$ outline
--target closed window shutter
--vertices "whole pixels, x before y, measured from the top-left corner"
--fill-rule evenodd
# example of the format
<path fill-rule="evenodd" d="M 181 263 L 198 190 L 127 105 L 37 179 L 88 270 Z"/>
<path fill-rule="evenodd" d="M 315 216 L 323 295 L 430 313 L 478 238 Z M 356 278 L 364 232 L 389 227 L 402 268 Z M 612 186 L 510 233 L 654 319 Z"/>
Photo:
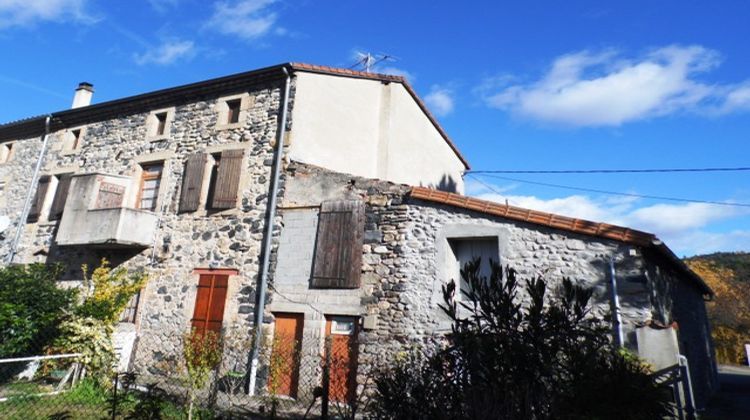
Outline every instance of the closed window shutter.
<path fill-rule="evenodd" d="M 204 274 L 199 277 L 194 313 L 191 323 L 193 328 L 203 333 L 208 330 L 220 333 L 222 328 L 224 309 L 228 285 L 228 275 L 216 275 Z"/>
<path fill-rule="evenodd" d="M 30 211 L 28 215 L 27 221 L 32 222 L 36 222 L 39 218 L 49 186 L 50 182 L 50 176 L 42 176 L 38 182 L 38 186 L 35 197 L 32 203 Z"/>
<path fill-rule="evenodd" d="M 358 288 L 360 284 L 361 265 L 365 216 L 363 203 L 359 201 L 334 201 L 323 203 L 320 210 L 312 280 L 311 286 L 321 288 Z"/>
<path fill-rule="evenodd" d="M 185 167 L 180 198 L 179 212 L 192 212 L 198 209 L 200 202 L 200 197 L 203 181 L 204 172 L 208 156 L 204 153 L 198 153 L 189 156 L 186 162 Z"/>
<path fill-rule="evenodd" d="M 64 174 L 60 176 L 59 180 L 52 204 L 49 217 L 50 220 L 58 220 L 62 216 L 67 198 L 71 180 L 72 178 L 72 174 Z"/>
<path fill-rule="evenodd" d="M 224 150 L 221 154 L 211 206 L 214 209 L 225 209 L 234 208 L 236 205 L 239 186 L 239 180 L 241 173 L 244 150 L 241 149 L 237 150 Z"/>

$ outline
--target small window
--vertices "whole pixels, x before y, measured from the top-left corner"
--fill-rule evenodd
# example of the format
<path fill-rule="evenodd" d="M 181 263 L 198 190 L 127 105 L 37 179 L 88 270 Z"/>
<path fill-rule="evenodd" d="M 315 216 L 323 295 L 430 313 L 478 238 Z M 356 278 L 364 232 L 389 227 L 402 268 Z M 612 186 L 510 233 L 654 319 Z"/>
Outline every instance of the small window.
<path fill-rule="evenodd" d="M 13 143 L 5 143 L 0 146 L 0 163 L 4 163 L 10 161 L 12 157 L 13 153 Z"/>
<path fill-rule="evenodd" d="M 335 316 L 331 318 L 331 328 L 330 335 L 345 335 L 349 336 L 354 334 L 356 330 L 355 318 L 351 317 L 343 317 Z"/>
<path fill-rule="evenodd" d="M 156 164 L 144 165 L 142 168 L 142 172 L 138 203 L 138 208 L 152 211 L 156 210 L 157 201 L 163 167 L 163 163 Z"/>
<path fill-rule="evenodd" d="M 226 123 L 231 124 L 238 123 L 240 115 L 241 101 L 240 99 L 233 99 L 235 100 L 230 100 L 226 102 L 227 108 L 227 119 Z"/>
<path fill-rule="evenodd" d="M 468 263 L 477 258 L 480 258 L 479 276 L 489 278 L 491 274 L 491 265 L 490 261 L 499 262 L 498 240 L 497 237 L 487 237 L 483 238 L 478 238 L 454 239 L 450 240 L 450 247 L 453 253 L 453 268 L 449 271 L 451 278 L 446 280 L 455 280 L 464 294 L 468 292 L 470 286 L 461 278 L 460 271 Z"/>
<path fill-rule="evenodd" d="M 72 136 L 73 136 L 71 145 L 71 149 L 74 150 L 78 149 L 80 145 L 81 135 L 81 131 L 82 130 L 78 129 L 72 131 Z"/>
<path fill-rule="evenodd" d="M 166 129 L 167 117 L 167 113 L 165 112 L 161 112 L 163 113 L 158 113 L 155 115 L 157 124 L 156 125 L 156 133 L 155 131 L 156 136 L 161 136 L 165 134 Z"/>

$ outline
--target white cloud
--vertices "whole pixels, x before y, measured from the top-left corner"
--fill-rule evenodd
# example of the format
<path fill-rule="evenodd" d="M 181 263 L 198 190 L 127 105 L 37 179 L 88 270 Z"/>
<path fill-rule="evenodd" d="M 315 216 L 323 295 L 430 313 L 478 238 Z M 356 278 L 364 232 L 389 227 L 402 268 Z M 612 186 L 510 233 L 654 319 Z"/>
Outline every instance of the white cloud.
<path fill-rule="evenodd" d="M 19 27 L 31 26 L 40 22 L 66 22 L 70 21 L 82 23 L 92 23 L 97 20 L 90 14 L 86 10 L 88 4 L 88 0 L 0 0 L 0 29 L 18 26 Z"/>
<path fill-rule="evenodd" d="M 278 18 L 278 14 L 268 9 L 277 0 L 240 0 L 229 2 L 219 2 L 215 4 L 213 14 L 206 23 L 205 27 L 225 35 L 234 35 L 246 41 L 251 41 L 262 37 L 270 33 Z M 284 32 L 282 28 L 276 28 L 274 33 L 278 34 Z"/>
<path fill-rule="evenodd" d="M 165 65 L 172 64 L 180 60 L 187 60 L 191 58 L 195 55 L 195 47 L 193 41 L 168 40 L 156 47 L 152 48 L 141 54 L 135 54 L 134 59 L 137 64 L 142 65 L 150 64 Z"/>
<path fill-rule="evenodd" d="M 452 90 L 440 86 L 434 85 L 425 97 L 425 101 L 430 109 L 432 111 L 438 116 L 445 116 L 454 111 L 454 102 Z"/>
<path fill-rule="evenodd" d="M 750 250 L 750 231 L 738 230 L 725 233 L 712 232 L 712 224 L 750 214 L 750 210 L 727 206 L 712 205 L 703 203 L 665 204 L 644 205 L 641 200 L 632 197 L 620 198 L 597 198 L 584 195 L 573 195 L 559 198 L 545 199 L 533 196 L 506 194 L 506 192 L 516 188 L 514 184 L 497 186 L 471 182 L 466 182 L 467 194 L 484 199 L 517 206 L 577 218 L 629 227 L 653 233 L 663 240 L 679 255 L 689 255 L 726 250 Z"/>
<path fill-rule="evenodd" d="M 698 46 L 668 46 L 654 50 L 643 56 L 633 59 L 624 58 L 614 50 L 595 53 L 586 51 L 569 54 L 556 58 L 547 72 L 539 81 L 523 84 L 512 84 L 508 81 L 501 89 L 496 86 L 503 78 L 486 80 L 480 89 L 489 105 L 528 118 L 551 123 L 574 126 L 616 126 L 629 122 L 685 111 L 693 111 L 705 114 L 722 114 L 750 108 L 750 84 L 728 85 L 706 84 L 695 77 L 716 68 L 720 62 L 718 52 Z"/>

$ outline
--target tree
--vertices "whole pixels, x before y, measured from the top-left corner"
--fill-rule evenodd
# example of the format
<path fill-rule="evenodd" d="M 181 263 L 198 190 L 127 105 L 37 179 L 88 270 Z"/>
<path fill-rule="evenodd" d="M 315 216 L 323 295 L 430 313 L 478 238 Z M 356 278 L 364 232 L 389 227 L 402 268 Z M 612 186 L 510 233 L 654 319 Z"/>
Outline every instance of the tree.
<path fill-rule="evenodd" d="M 707 283 L 715 293 L 714 299 L 706 304 L 707 313 L 712 326 L 712 334 L 719 363 L 740 365 L 745 364 L 746 358 L 743 344 L 750 343 L 750 291 L 747 286 L 747 281 L 738 275 L 731 267 L 738 267 L 747 276 L 748 254 L 717 254 L 703 257 L 694 257 L 686 261 L 687 265 Z M 727 258 L 732 265 L 726 263 Z"/>
<path fill-rule="evenodd" d="M 76 299 L 76 290 L 59 288 L 56 283 L 62 271 L 62 267 L 58 265 L 31 264 L 27 266 L 17 265 L 0 268 L 0 358 L 15 356 L 26 356 L 40 353 L 45 346 L 55 339 L 59 332 L 58 326 L 67 311 L 71 309 Z"/>
<path fill-rule="evenodd" d="M 520 293 L 516 271 L 493 263 L 490 278 L 478 275 L 480 260 L 467 263 L 460 274 L 470 286 L 468 292 L 459 292 L 454 281 L 443 289 L 444 305 L 440 306 L 452 321 L 452 331 L 443 347 L 425 348 L 403 354 L 393 367 L 386 368 L 376 374 L 372 407 L 379 418 L 436 419 L 628 419 L 661 418 L 669 415 L 670 389 L 653 382 L 645 365 L 636 358 L 614 348 L 610 341 L 608 325 L 590 312 L 589 303 L 593 291 L 575 285 L 566 278 L 555 296 L 549 297 L 546 281 L 541 276 L 524 282 L 525 296 Z M 457 292 L 467 294 L 458 303 L 454 297 Z"/>

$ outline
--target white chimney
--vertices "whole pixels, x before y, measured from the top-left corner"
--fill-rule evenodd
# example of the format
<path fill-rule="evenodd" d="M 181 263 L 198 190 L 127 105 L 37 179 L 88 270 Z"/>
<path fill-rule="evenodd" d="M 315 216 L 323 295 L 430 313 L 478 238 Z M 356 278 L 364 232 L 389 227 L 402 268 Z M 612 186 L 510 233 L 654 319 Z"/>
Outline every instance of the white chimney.
<path fill-rule="evenodd" d="M 72 108 L 77 108 L 86 106 L 90 105 L 93 93 L 93 85 L 87 82 L 81 82 L 76 89 L 72 105 Z"/>

